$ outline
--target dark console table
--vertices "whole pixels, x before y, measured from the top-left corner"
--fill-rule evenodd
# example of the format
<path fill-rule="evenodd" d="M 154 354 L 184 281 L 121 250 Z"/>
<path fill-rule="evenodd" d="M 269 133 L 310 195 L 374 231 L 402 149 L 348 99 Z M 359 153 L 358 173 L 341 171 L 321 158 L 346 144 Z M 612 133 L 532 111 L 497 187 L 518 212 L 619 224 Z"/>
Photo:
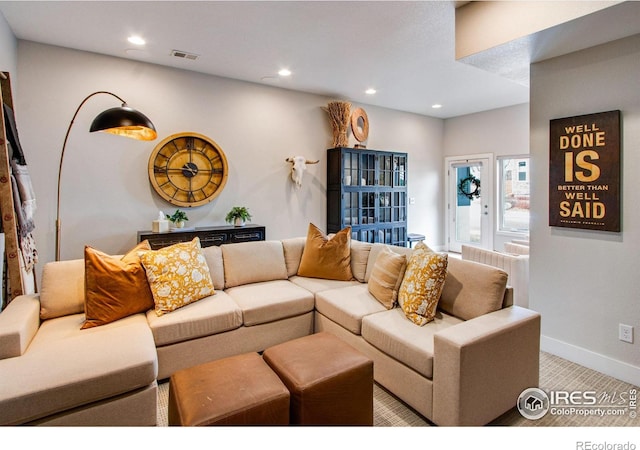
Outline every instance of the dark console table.
<path fill-rule="evenodd" d="M 223 244 L 265 240 L 265 227 L 258 225 L 246 225 L 241 227 L 229 226 L 219 226 L 188 228 L 184 230 L 158 233 L 150 231 L 138 231 L 138 243 L 147 239 L 154 250 L 181 242 L 190 241 L 196 237 L 200 238 L 201 247 L 218 246 Z"/>

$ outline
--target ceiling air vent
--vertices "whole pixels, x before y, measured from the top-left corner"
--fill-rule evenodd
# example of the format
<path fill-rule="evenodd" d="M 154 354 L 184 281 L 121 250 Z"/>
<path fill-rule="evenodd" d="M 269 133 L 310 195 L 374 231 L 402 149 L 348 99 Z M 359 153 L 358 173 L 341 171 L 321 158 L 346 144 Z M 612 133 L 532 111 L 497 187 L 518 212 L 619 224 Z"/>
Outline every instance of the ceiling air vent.
<path fill-rule="evenodd" d="M 183 51 L 177 50 L 172 50 L 170 55 L 180 58 L 191 60 L 196 60 L 199 56 L 199 55 Z"/>

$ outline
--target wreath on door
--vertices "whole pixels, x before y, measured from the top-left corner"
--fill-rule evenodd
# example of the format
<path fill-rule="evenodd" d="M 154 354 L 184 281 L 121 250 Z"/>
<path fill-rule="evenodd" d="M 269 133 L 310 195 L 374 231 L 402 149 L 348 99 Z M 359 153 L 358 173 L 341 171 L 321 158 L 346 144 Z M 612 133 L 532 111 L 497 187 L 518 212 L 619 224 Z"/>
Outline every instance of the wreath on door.
<path fill-rule="evenodd" d="M 480 197 L 480 180 L 472 175 L 470 175 L 465 178 L 460 180 L 458 185 L 458 189 L 459 193 L 465 196 L 469 199 L 478 198 Z"/>

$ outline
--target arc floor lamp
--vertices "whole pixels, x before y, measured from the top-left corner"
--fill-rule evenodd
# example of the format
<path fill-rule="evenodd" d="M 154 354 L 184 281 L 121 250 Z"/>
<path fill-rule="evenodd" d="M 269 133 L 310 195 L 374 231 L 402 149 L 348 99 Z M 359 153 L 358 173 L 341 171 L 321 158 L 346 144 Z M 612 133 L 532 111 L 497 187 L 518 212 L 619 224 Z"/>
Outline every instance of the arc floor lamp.
<path fill-rule="evenodd" d="M 108 109 L 99 114 L 93 121 L 90 127 L 90 132 L 100 131 L 131 138 L 139 140 L 150 141 L 156 139 L 157 135 L 154 125 L 145 115 L 134 109 L 129 107 L 123 99 L 115 94 L 107 91 L 97 91 L 87 96 L 80 104 L 75 112 L 67 130 L 64 141 L 60 158 L 59 170 L 57 184 L 57 205 L 56 228 L 56 244 L 55 248 L 56 256 L 56 261 L 60 261 L 61 222 L 60 218 L 61 182 L 61 178 L 64 155 L 69 135 L 77 115 L 84 104 L 92 97 L 99 94 L 107 94 L 112 96 L 119 100 L 122 104 L 121 106 Z"/>

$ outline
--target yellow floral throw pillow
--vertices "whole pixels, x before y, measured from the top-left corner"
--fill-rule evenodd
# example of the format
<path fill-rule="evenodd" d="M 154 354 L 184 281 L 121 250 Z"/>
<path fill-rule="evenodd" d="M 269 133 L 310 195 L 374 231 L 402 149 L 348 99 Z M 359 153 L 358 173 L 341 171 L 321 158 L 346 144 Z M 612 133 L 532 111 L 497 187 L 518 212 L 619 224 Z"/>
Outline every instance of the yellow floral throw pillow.
<path fill-rule="evenodd" d="M 414 249 L 409 260 L 399 292 L 398 299 L 400 305 L 408 319 L 420 326 L 424 325 L 433 320 L 446 277 L 448 261 L 448 255 L 434 252 L 421 241 Z"/>
<path fill-rule="evenodd" d="M 197 237 L 191 241 L 172 245 L 158 250 L 139 252 L 140 259 L 146 271 L 147 278 L 152 292 L 155 305 L 155 312 L 159 316 L 201 299 L 215 294 L 214 288 L 206 260 L 201 251 L 200 242 Z"/>

